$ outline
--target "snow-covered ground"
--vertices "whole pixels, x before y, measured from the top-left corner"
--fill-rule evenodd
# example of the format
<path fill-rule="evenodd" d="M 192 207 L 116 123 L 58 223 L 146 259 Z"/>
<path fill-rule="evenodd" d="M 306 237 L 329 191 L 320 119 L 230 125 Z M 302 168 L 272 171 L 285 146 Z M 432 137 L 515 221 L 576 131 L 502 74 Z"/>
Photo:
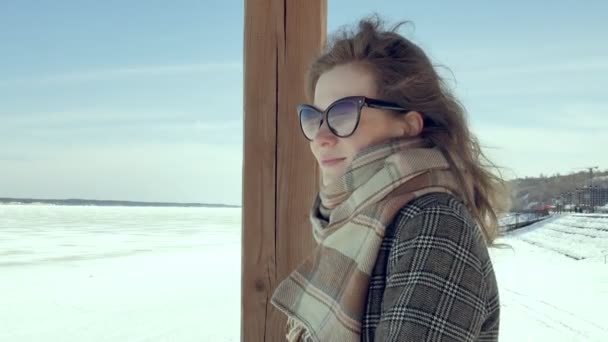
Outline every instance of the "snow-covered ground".
<path fill-rule="evenodd" d="M 86 207 L 0 205 L 0 341 L 22 342 L 39 341 L 79 342 L 114 341 L 150 342 L 155 341 L 240 341 L 240 209 Z M 608 304 L 608 247 L 608 215 L 570 215 L 557 216 L 513 232 L 497 241 L 508 244 L 515 249 L 492 249 L 491 253 L 500 289 L 502 312 L 500 341 L 608 341 L 608 324 L 604 315 Z"/>
<path fill-rule="evenodd" d="M 240 341 L 240 209 L 88 207 L 36 206 L 0 206 L 0 342 L 69 342 L 126 341 L 130 342 L 183 341 Z"/>
<path fill-rule="evenodd" d="M 554 216 L 546 220 L 512 232 L 497 241 L 511 245 L 512 249 L 491 249 L 491 254 L 498 281 L 501 299 L 501 318 L 500 341 L 608 341 L 608 322 L 606 318 L 606 310 L 608 303 L 608 215 L 565 214 Z"/>

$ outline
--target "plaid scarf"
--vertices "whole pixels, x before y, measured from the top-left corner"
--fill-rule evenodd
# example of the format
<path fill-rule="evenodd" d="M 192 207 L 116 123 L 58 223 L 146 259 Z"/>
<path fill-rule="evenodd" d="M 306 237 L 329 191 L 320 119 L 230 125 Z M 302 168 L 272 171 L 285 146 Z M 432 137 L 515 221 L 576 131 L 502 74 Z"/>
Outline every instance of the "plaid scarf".
<path fill-rule="evenodd" d="M 360 341 L 361 323 L 371 275 L 386 228 L 400 209 L 408 202 L 423 195 L 434 192 L 447 192 L 465 199 L 442 152 L 428 141 L 419 138 L 413 139 L 397 138 L 359 151 L 341 178 L 321 188 L 315 199 L 310 215 L 314 237 L 318 244 L 312 254 L 278 285 L 270 302 L 288 316 L 287 341 Z"/>

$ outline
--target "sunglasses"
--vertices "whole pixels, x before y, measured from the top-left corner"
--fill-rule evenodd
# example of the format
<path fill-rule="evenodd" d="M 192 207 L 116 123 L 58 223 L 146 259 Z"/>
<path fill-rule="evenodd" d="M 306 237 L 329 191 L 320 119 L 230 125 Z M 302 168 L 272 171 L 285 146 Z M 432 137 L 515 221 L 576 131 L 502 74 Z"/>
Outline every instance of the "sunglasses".
<path fill-rule="evenodd" d="M 312 141 L 318 132 L 324 120 L 326 120 L 329 128 L 332 133 L 337 136 L 343 138 L 349 137 L 356 131 L 360 120 L 361 110 L 364 106 L 374 108 L 404 112 L 409 110 L 396 104 L 381 100 L 369 98 L 362 96 L 349 96 L 337 100 L 330 104 L 324 112 L 311 105 L 305 104 L 298 105 L 297 108 L 301 130 L 307 140 Z"/>

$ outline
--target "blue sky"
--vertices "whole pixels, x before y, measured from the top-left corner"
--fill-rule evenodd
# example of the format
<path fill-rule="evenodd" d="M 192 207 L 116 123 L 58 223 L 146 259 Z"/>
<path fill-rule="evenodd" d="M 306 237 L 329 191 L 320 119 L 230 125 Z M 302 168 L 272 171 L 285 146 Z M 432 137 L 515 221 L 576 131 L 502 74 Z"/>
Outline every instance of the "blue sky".
<path fill-rule="evenodd" d="M 243 3 L 239 1 L 131 1 L 0 1 L 0 186 L 0 197 L 80 198 L 241 204 L 242 140 L 242 91 Z M 571 172 L 573 168 L 597 165 L 607 170 L 608 158 L 601 148 L 608 146 L 608 54 L 606 13 L 607 1 L 564 1 L 456 2 L 436 1 L 328 1 L 328 31 L 355 23 L 358 18 L 376 12 L 391 20 L 411 20 L 416 26 L 404 28 L 403 33 L 423 47 L 436 63 L 449 67 L 453 75 L 442 69 L 468 111 L 471 127 L 496 163 L 507 168 L 507 177 Z"/>

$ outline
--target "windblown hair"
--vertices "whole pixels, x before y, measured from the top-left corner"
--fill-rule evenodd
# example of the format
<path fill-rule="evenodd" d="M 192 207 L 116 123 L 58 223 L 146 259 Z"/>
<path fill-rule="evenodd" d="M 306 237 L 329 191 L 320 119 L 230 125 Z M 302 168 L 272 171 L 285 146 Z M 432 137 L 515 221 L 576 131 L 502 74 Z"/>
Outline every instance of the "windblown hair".
<path fill-rule="evenodd" d="M 465 108 L 457 99 L 421 48 L 400 34 L 398 30 L 405 22 L 399 23 L 391 28 L 386 29 L 383 21 L 377 15 L 360 21 L 356 29 L 342 29 L 331 36 L 323 52 L 313 62 L 308 72 L 306 88 L 308 100 L 314 103 L 314 94 L 317 82 L 322 74 L 337 66 L 353 63 L 372 73 L 376 84 L 376 92 L 380 99 L 396 103 L 403 107 L 422 113 L 425 127 L 421 134 L 441 149 L 451 165 L 460 184 L 464 186 L 464 174 L 465 170 L 473 180 L 473 198 L 467 199 L 474 218 L 481 228 L 488 246 L 495 246 L 494 241 L 498 234 L 498 215 L 508 209 L 509 201 L 508 190 L 499 170 L 484 154 L 477 139 L 468 127 Z"/>

